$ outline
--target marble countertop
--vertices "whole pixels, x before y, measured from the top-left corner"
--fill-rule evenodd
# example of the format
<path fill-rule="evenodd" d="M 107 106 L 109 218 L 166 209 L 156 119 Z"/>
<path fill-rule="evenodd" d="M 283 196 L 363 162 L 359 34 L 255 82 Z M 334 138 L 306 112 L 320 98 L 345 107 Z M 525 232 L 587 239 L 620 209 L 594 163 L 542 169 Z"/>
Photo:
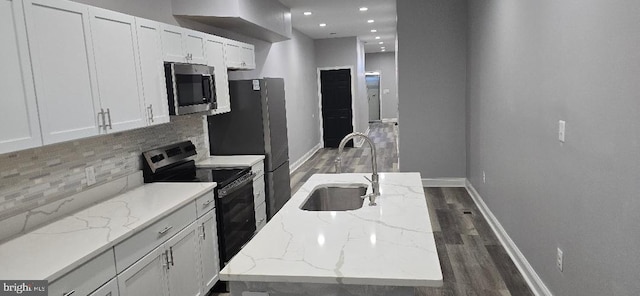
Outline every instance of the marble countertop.
<path fill-rule="evenodd" d="M 105 251 L 172 212 L 187 204 L 215 187 L 217 183 L 151 183 L 137 188 L 73 214 L 6 242 L 0 245 L 0 279 L 54 280 Z"/>
<path fill-rule="evenodd" d="M 196 165 L 201 168 L 219 168 L 242 167 L 249 167 L 254 165 L 263 160 L 264 160 L 265 156 L 263 155 L 233 155 L 229 156 L 211 156 L 207 159 L 197 162 Z"/>
<path fill-rule="evenodd" d="M 381 196 L 376 199 L 377 206 L 369 206 L 367 201 L 362 208 L 351 211 L 320 212 L 304 211 L 299 208 L 313 189 L 323 184 L 357 183 L 368 184 L 364 177 L 371 174 L 314 174 L 273 218 L 220 273 L 220 279 L 225 281 L 274 282 L 402 286 L 442 286 L 442 273 L 419 173 L 380 173 Z"/>

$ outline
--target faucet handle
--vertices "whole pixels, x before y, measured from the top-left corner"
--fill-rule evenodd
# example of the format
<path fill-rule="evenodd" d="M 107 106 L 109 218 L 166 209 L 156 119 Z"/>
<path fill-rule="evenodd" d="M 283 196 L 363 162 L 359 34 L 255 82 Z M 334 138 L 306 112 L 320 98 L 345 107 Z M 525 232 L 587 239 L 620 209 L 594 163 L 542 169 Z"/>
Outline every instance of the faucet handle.
<path fill-rule="evenodd" d="M 371 183 L 373 183 L 373 181 L 366 176 L 363 176 L 365 179 Z"/>

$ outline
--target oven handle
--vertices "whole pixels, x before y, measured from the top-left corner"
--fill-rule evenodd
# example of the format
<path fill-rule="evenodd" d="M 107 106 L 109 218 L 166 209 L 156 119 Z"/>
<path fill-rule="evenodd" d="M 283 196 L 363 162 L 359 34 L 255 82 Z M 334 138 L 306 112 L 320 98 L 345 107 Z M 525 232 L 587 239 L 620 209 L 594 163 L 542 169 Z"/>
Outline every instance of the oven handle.
<path fill-rule="evenodd" d="M 218 198 L 223 198 L 228 195 L 229 195 L 238 190 L 249 183 L 253 183 L 253 177 L 256 175 L 252 172 L 251 172 L 242 176 L 234 181 L 230 184 L 218 190 Z"/>

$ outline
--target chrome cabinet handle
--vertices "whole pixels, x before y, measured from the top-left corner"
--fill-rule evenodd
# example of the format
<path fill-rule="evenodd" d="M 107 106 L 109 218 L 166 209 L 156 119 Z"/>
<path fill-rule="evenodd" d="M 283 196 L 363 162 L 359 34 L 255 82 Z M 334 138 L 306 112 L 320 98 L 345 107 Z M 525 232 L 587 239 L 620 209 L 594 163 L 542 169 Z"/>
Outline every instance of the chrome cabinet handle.
<path fill-rule="evenodd" d="M 150 116 L 151 122 L 154 122 L 154 120 L 153 106 L 151 103 L 149 107 L 150 111 Z"/>
<path fill-rule="evenodd" d="M 72 290 L 68 292 L 63 294 L 63 296 L 69 296 L 75 293 L 75 290 Z"/>
<path fill-rule="evenodd" d="M 102 118 L 102 124 L 99 124 L 99 128 L 103 128 L 105 132 L 106 130 L 107 125 L 106 122 L 105 113 L 103 108 L 101 108 L 99 113 L 98 113 L 101 118 Z"/>
<path fill-rule="evenodd" d="M 203 207 L 207 207 L 209 205 L 214 201 L 212 200 L 208 200 L 203 203 Z"/>
<path fill-rule="evenodd" d="M 162 266 L 166 268 L 167 269 L 169 269 L 169 263 L 168 254 L 167 252 L 169 251 L 164 250 L 166 251 L 162 253 L 162 257 L 163 257 L 162 259 L 163 263 L 162 261 Z"/>
<path fill-rule="evenodd" d="M 169 250 L 170 258 L 171 258 L 169 262 L 170 262 L 171 266 L 174 266 L 174 260 L 173 256 L 172 247 L 170 247 Z"/>
<path fill-rule="evenodd" d="M 206 240 L 206 234 L 204 221 L 201 226 L 202 228 L 202 234 L 201 236 L 203 240 Z"/>
<path fill-rule="evenodd" d="M 109 129 L 112 129 L 112 122 L 110 114 L 110 110 L 111 109 L 107 108 L 107 116 L 109 124 L 108 123 Z"/>
<path fill-rule="evenodd" d="M 163 235 L 173 228 L 173 226 L 166 226 L 163 230 L 159 231 L 159 234 L 162 235 Z"/>

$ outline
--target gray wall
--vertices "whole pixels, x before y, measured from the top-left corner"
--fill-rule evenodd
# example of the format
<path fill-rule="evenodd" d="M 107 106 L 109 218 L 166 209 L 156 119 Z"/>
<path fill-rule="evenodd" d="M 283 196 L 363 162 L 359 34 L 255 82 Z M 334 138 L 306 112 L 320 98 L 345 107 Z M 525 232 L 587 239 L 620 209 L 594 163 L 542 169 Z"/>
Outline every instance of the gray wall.
<path fill-rule="evenodd" d="M 400 171 L 419 171 L 423 178 L 466 177 L 466 153 L 465 112 L 467 4 L 465 0 L 427 0 L 423 1 L 397 1 L 398 64 L 399 134 Z"/>
<path fill-rule="evenodd" d="M 170 24 L 177 25 L 249 43 L 254 44 L 256 55 L 256 71 L 230 71 L 228 79 L 249 79 L 267 77 L 282 77 L 285 81 L 287 120 L 290 163 L 294 163 L 302 157 L 320 142 L 318 113 L 317 108 L 317 90 L 315 58 L 313 40 L 301 33 L 294 30 L 291 40 L 275 43 L 269 43 L 215 27 L 205 25 L 181 18 L 175 18 L 172 14 L 171 0 L 74 0 L 76 1 Z"/>
<path fill-rule="evenodd" d="M 470 1 L 469 76 L 469 178 L 503 226 L 554 295 L 638 295 L 640 291 L 640 259 L 638 247 L 640 243 L 640 91 L 640 1 L 571 1 L 544 0 L 536 1 L 486 0 Z M 566 144 L 561 145 L 558 141 L 558 120 L 567 120 Z M 555 254 L 557 246 L 564 250 L 564 272 L 560 273 L 555 266 Z M 482 180 L 483 169 L 486 173 L 486 185 Z"/>
<path fill-rule="evenodd" d="M 381 112 L 381 118 L 384 119 L 398 118 L 398 105 L 397 86 L 396 71 L 395 52 L 386 52 L 384 53 L 370 53 L 366 54 L 365 63 L 367 72 L 374 71 L 378 71 L 380 74 L 380 90 Z M 385 94 L 384 91 L 386 89 L 390 91 Z"/>
<path fill-rule="evenodd" d="M 353 95 L 354 117 L 354 131 L 365 132 L 368 126 L 368 104 L 366 90 L 366 84 L 364 76 L 364 51 L 362 42 L 355 37 L 345 37 L 341 38 L 319 39 L 315 40 L 316 63 L 318 68 L 345 67 L 352 67 L 353 71 Z"/>

